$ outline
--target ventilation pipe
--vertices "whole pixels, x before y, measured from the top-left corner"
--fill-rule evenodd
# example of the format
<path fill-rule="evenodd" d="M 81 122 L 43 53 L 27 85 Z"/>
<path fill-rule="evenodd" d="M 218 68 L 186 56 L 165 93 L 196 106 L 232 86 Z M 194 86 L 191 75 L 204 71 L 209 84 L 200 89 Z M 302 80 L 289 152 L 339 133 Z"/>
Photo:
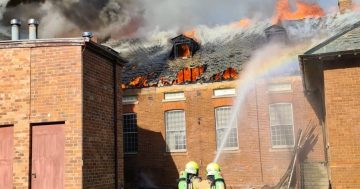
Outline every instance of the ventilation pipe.
<path fill-rule="evenodd" d="M 21 21 L 18 19 L 13 19 L 10 21 L 11 27 L 11 40 L 19 40 L 20 38 L 20 31 Z"/>
<path fill-rule="evenodd" d="M 39 24 L 39 21 L 35 19 L 31 18 L 33 19 L 29 19 L 28 21 L 29 29 L 29 40 L 36 40 L 38 36 L 36 35 L 38 35 L 37 28 Z"/>
<path fill-rule="evenodd" d="M 86 41 L 90 41 L 93 36 L 93 33 L 91 32 L 83 32 L 82 36 Z"/>

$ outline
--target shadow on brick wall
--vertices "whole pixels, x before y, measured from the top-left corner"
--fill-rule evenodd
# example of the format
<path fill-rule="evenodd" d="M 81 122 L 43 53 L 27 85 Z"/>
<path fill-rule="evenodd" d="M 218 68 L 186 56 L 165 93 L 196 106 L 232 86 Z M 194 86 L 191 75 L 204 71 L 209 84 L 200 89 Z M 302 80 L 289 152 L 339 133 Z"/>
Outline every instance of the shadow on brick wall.
<path fill-rule="evenodd" d="M 163 189 L 168 188 L 177 188 L 177 181 L 179 174 L 176 166 L 170 154 L 166 152 L 166 143 L 161 133 L 138 128 L 138 152 L 135 154 L 125 154 L 124 162 L 125 170 L 125 184 L 126 188 L 135 189 L 155 189 L 159 188 Z"/>

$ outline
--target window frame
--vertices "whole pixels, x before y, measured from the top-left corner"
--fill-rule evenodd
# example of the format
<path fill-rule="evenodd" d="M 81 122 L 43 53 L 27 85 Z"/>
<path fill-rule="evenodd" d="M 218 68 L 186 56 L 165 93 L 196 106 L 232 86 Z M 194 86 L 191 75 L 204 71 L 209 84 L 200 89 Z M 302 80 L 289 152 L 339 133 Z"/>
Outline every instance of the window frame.
<path fill-rule="evenodd" d="M 294 117 L 293 104 L 290 102 L 281 102 L 277 103 L 273 103 L 269 104 L 269 123 L 270 143 L 272 148 L 275 149 L 280 149 L 293 148 L 295 144 L 295 132 Z M 270 119 L 271 106 L 275 106 L 273 105 L 290 105 L 291 109 L 292 113 L 291 111 L 292 126 L 293 144 L 291 145 L 273 145 L 272 134 L 272 126 L 284 126 L 284 124 L 276 125 L 271 125 L 271 117 Z"/>
<path fill-rule="evenodd" d="M 222 98 L 231 97 L 235 97 L 237 94 L 237 89 L 235 88 L 228 87 L 230 88 L 219 88 L 213 89 L 213 98 Z M 234 90 L 234 94 L 228 94 L 220 95 L 216 95 L 216 91 L 224 91 L 226 90 Z"/>
<path fill-rule="evenodd" d="M 123 145 L 124 147 L 123 146 L 124 150 L 123 151 L 124 155 L 128 155 L 137 154 L 139 150 L 138 147 L 139 147 L 138 143 L 139 145 L 138 139 L 139 141 L 138 136 L 139 132 L 138 130 L 137 117 L 137 113 L 134 112 L 130 113 L 123 113 L 123 123 L 125 119 L 124 120 L 124 116 L 129 115 L 136 115 L 136 124 L 135 124 L 137 132 L 124 132 L 124 129 L 123 132 Z M 130 133 L 136 133 L 137 137 L 136 140 L 137 138 L 136 143 L 136 152 L 125 152 L 125 134 L 129 134 Z M 123 128 L 125 128 L 125 124 L 124 123 Z"/>
<path fill-rule="evenodd" d="M 122 104 L 124 105 L 133 104 L 137 104 L 138 102 L 138 95 L 124 95 L 122 98 Z M 127 97 L 135 97 L 136 100 L 134 101 L 125 101 L 124 103 L 124 98 Z"/>
<path fill-rule="evenodd" d="M 219 150 L 218 141 L 218 133 L 217 135 L 218 128 L 217 111 L 219 109 L 229 108 L 230 110 L 230 119 L 231 117 L 231 113 L 233 109 L 233 106 L 229 105 L 227 106 L 222 106 L 216 107 L 214 108 L 215 120 L 215 128 L 216 144 L 216 148 L 217 152 Z M 238 120 L 236 119 L 234 126 L 235 124 L 235 126 L 231 128 L 236 128 L 236 132 L 237 146 L 235 147 L 229 147 L 223 146 L 225 147 L 221 150 L 226 151 L 239 150 L 240 145 L 239 144 L 239 135 L 238 124 Z M 226 127 L 225 129 L 227 129 Z"/>
<path fill-rule="evenodd" d="M 163 102 L 171 102 L 178 101 L 182 101 L 186 100 L 185 92 L 183 91 L 177 91 L 173 92 L 164 92 L 163 95 L 164 93 L 163 98 Z M 182 96 L 184 97 L 180 98 L 166 99 L 166 95 L 169 94 L 176 94 L 178 93 L 182 93 L 184 95 Z"/>
<path fill-rule="evenodd" d="M 288 93 L 293 91 L 293 86 L 291 82 L 284 82 L 280 83 L 268 83 L 267 91 L 270 93 Z M 285 85 L 287 85 L 291 87 L 288 89 L 277 89 L 273 86 L 284 86 Z M 272 89 L 271 86 L 272 86 L 274 87 Z"/>
<path fill-rule="evenodd" d="M 164 120 L 165 132 L 165 136 L 166 152 L 171 153 L 187 152 L 187 146 L 188 148 L 187 141 L 186 124 L 186 115 L 185 110 L 181 109 L 174 109 L 172 110 L 168 110 L 164 112 Z M 170 149 L 170 147 L 168 145 L 167 137 L 168 137 L 167 120 L 167 118 L 166 117 L 168 112 L 183 112 L 184 128 L 184 130 L 170 131 L 171 132 L 184 132 L 185 134 L 185 149 Z"/>

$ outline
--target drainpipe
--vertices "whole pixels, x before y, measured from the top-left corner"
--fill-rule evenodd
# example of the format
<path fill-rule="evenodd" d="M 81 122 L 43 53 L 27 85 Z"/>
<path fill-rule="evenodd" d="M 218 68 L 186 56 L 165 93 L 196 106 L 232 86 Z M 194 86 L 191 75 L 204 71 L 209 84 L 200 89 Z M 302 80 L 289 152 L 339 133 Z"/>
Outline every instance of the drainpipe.
<path fill-rule="evenodd" d="M 29 19 L 28 21 L 29 29 L 29 40 L 36 40 L 38 36 L 38 33 L 37 28 L 39 24 L 39 21 L 35 19 L 31 18 L 33 19 Z"/>
<path fill-rule="evenodd" d="M 10 21 L 11 27 L 12 25 L 11 30 L 11 40 L 19 40 L 20 38 L 20 34 L 19 29 L 20 31 L 21 21 L 18 19 L 13 19 Z"/>
<path fill-rule="evenodd" d="M 113 63 L 113 87 L 114 97 L 113 101 L 114 107 L 114 113 L 113 117 L 114 121 L 114 146 L 115 170 L 115 189 L 116 189 L 119 187 L 118 178 L 119 175 L 118 170 L 118 125 L 117 127 L 118 121 L 117 122 L 118 116 L 118 108 L 117 97 L 118 99 L 117 92 L 118 88 L 117 87 L 117 74 L 116 63 Z"/>

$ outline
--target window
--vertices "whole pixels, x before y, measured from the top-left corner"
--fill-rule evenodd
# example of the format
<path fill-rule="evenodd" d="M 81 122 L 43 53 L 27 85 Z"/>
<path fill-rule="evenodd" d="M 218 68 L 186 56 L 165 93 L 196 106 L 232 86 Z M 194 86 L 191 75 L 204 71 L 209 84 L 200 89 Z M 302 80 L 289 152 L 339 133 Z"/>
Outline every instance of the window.
<path fill-rule="evenodd" d="M 224 149 L 237 149 L 238 147 L 238 135 L 237 122 L 232 125 L 229 124 L 230 120 L 232 111 L 232 107 L 221 107 L 215 109 L 216 127 L 217 144 L 217 148 L 218 150 L 221 146 L 222 141 L 224 140 L 224 136 L 228 130 L 229 133 L 224 145 Z"/>
<path fill-rule="evenodd" d="M 231 88 L 227 89 L 215 89 L 214 91 L 214 95 L 215 97 L 222 96 L 232 96 L 236 95 L 236 91 L 235 88 Z"/>
<path fill-rule="evenodd" d="M 135 95 L 131 95 L 133 96 L 123 96 L 122 103 L 125 104 L 132 104 L 137 102 L 137 96 Z"/>
<path fill-rule="evenodd" d="M 291 84 L 287 83 L 278 83 L 276 84 L 269 84 L 268 87 L 268 91 L 271 92 L 275 92 L 290 91 L 292 90 L 292 88 Z"/>
<path fill-rule="evenodd" d="M 276 148 L 288 147 L 292 147 L 294 144 L 293 119 L 293 115 L 292 104 L 290 103 L 278 103 L 276 104 L 271 104 L 269 107 L 270 122 L 272 146 Z"/>
<path fill-rule="evenodd" d="M 186 137 L 185 116 L 185 112 L 182 110 L 175 110 L 173 111 L 169 111 L 165 112 L 166 135 L 167 152 L 171 152 L 184 151 L 186 150 Z"/>
<path fill-rule="evenodd" d="M 137 120 L 137 116 L 135 113 L 132 113 L 128 114 L 124 114 L 123 117 L 123 127 L 124 147 L 124 153 L 130 154 L 133 153 L 137 153 L 138 147 L 138 139 Z"/>
<path fill-rule="evenodd" d="M 183 100 L 185 99 L 185 97 L 184 92 L 168 92 L 170 93 L 165 93 L 164 96 L 164 100 L 167 101 Z"/>

